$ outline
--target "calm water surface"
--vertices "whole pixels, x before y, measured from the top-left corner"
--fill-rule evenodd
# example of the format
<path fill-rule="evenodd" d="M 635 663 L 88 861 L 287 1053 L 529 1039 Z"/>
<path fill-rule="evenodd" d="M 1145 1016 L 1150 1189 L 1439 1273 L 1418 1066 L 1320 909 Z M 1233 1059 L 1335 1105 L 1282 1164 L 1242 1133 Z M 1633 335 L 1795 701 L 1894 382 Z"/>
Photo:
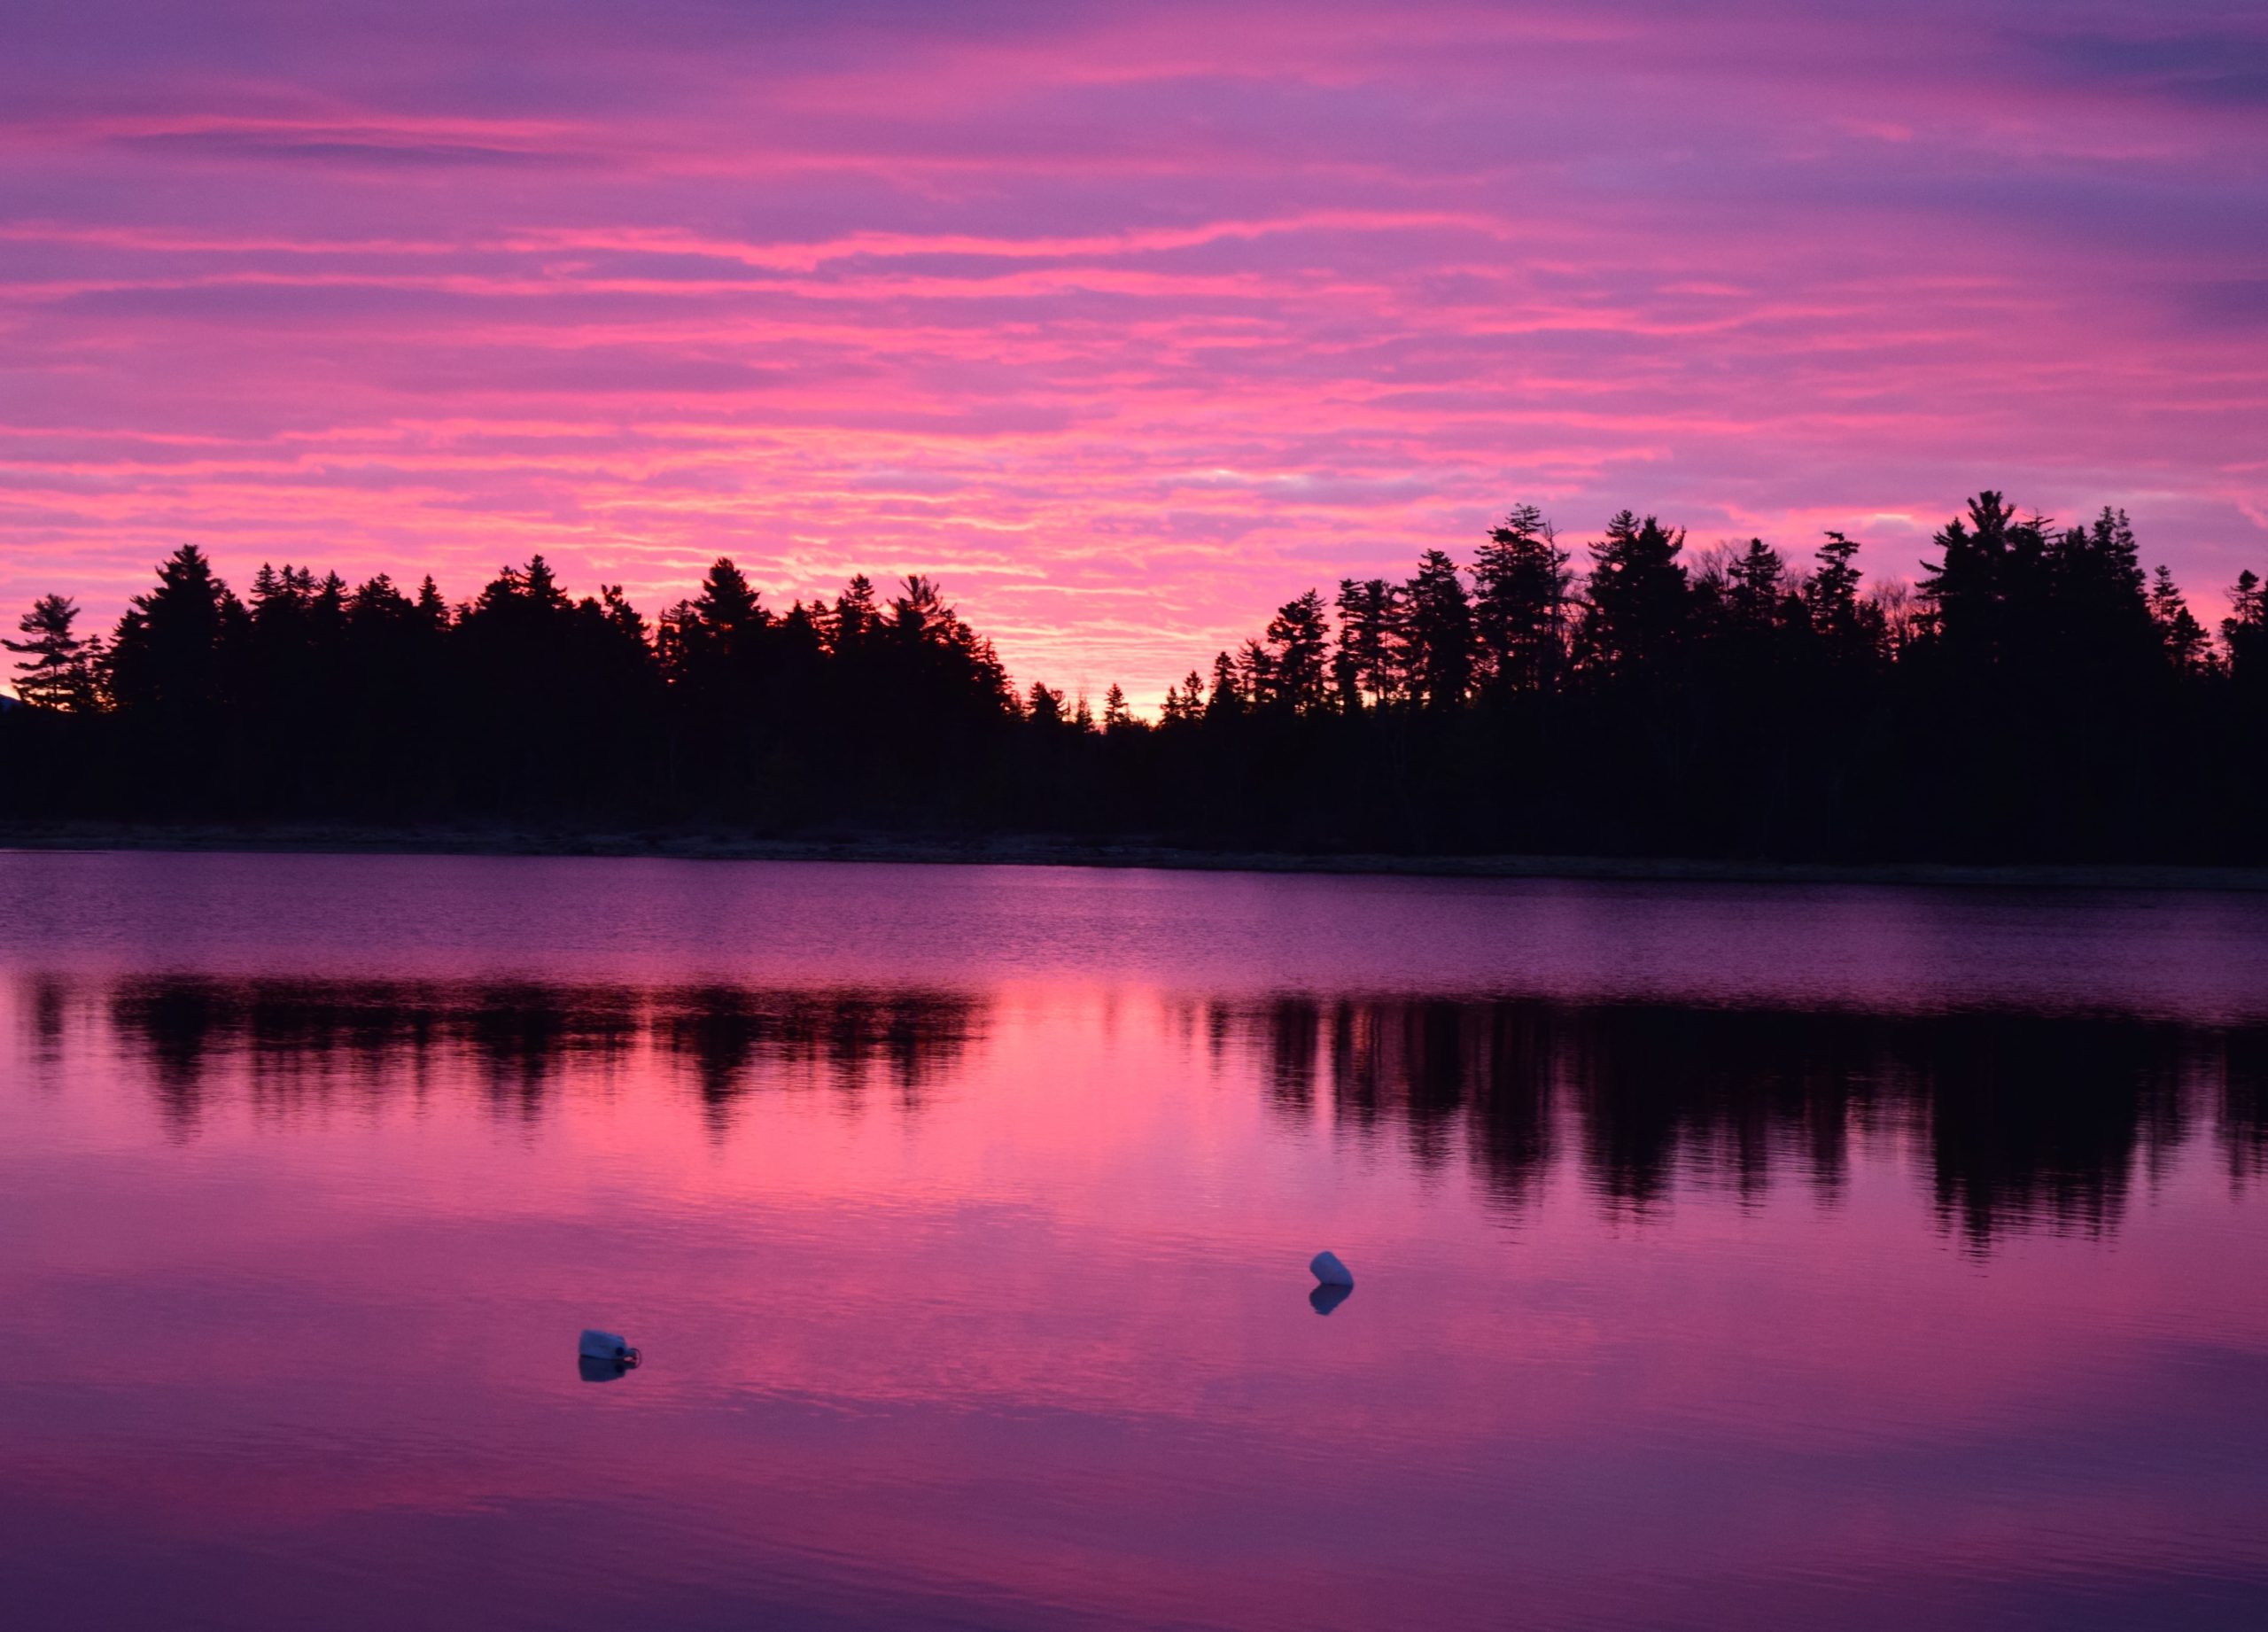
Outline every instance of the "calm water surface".
<path fill-rule="evenodd" d="M 1046 870 L 456 859 L 0 854 L 1 1581 L 26 1624 L 167 1628 L 998 1627 L 2256 1628 L 2268 1605 L 2268 898 L 1318 879 Z M 626 1332 L 649 1364 L 618 1380 L 584 1381 L 573 1342 L 586 1324 Z M 1304 1264 L 1327 1245 L 1355 1267 L 1353 1296 L 1319 1313 Z"/>

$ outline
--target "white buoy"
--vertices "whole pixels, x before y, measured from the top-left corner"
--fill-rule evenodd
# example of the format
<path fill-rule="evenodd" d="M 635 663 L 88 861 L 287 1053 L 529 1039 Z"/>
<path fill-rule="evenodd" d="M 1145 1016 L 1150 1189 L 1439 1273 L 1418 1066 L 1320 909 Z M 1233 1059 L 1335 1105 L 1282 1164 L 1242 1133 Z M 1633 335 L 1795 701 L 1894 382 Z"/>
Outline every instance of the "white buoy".
<path fill-rule="evenodd" d="M 1351 1272 L 1334 1253 L 1325 1250 L 1317 1254 L 1310 1263 L 1310 1271 L 1318 1282 L 1328 1286 L 1352 1288 L 1355 1284 Z"/>
<path fill-rule="evenodd" d="M 594 1329 L 586 1329 L 580 1334 L 579 1355 L 583 1358 L 611 1362 L 627 1367 L 633 1367 L 640 1364 L 641 1354 L 620 1335 Z"/>

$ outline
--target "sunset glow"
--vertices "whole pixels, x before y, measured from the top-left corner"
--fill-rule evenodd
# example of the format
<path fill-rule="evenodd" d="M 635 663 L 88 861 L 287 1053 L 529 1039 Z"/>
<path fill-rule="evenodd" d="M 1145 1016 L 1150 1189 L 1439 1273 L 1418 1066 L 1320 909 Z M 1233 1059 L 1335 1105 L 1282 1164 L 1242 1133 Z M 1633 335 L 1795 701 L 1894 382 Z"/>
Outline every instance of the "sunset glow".
<path fill-rule="evenodd" d="M 1468 548 L 1511 502 L 1538 501 L 1577 540 L 1624 504 L 1661 512 L 1705 543 L 1758 532 L 1798 553 L 1831 526 L 1864 540 L 1870 573 L 1903 577 L 1965 494 L 1989 485 L 2062 517 L 2118 502 L 2207 613 L 2240 567 L 2268 562 L 2268 27 L 2256 11 L 2208 4 L 1819 5 L 1251 5 L 800 4 L 198 6 L 94 0 L 15 17 L 0 80 L 0 602 L 73 593 L 104 626 L 169 548 L 195 540 L 240 585 L 262 559 L 438 577 L 459 598 L 506 561 L 547 553 L 575 591 L 617 581 L 649 612 L 688 590 L 711 556 L 732 554 L 775 603 L 834 588 L 849 571 L 933 572 L 1022 680 L 1128 690 L 1140 706 L 1307 586 Z"/>

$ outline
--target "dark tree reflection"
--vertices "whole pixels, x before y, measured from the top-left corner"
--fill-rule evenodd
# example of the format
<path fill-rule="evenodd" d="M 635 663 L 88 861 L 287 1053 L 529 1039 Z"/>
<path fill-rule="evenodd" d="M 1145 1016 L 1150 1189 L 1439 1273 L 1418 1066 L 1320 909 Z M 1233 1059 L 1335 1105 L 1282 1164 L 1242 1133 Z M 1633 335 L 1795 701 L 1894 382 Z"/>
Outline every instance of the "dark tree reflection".
<path fill-rule="evenodd" d="M 539 1117 L 571 1063 L 616 1067 L 643 1045 L 685 1066 L 714 1127 L 726 1126 L 732 1104 L 778 1067 L 815 1068 L 838 1086 L 853 1090 L 878 1073 L 907 1101 L 980 1030 L 981 1011 L 974 999 L 944 995 L 711 988 L 647 990 L 600 984 L 239 980 L 170 975 L 122 982 L 109 993 L 112 1022 L 128 1050 L 147 1062 L 163 1116 L 175 1133 L 193 1131 L 221 1063 L 243 1062 L 256 1108 L 275 1115 L 329 1103 L 346 1090 L 383 1096 L 409 1084 L 421 1090 L 445 1067 L 464 1071 L 501 1115 Z"/>
<path fill-rule="evenodd" d="M 1835 1202 L 1864 1146 L 1897 1156 L 1918 1177 L 1945 1227 L 1980 1250 L 2013 1228 L 2106 1233 L 2187 1140 L 2205 1135 L 2234 1185 L 2268 1175 L 2268 1028 L 1996 1011 L 1881 1014 L 1497 999 L 1286 995 L 1255 1000 L 1169 1002 L 1166 1031 L 1217 1070 L 1233 1056 L 1249 1061 L 1271 1119 L 1395 1151 L 1424 1173 L 1471 1170 L 1498 1206 L 1525 1208 L 1555 1166 L 1571 1170 L 1610 1212 L 1643 1217 L 1692 1185 L 1756 1199 L 1790 1181 Z M 283 1119 L 356 1098 L 375 1104 L 444 1086 L 477 1094 L 502 1119 L 536 1120 L 571 1079 L 599 1082 L 641 1054 L 672 1067 L 719 1138 L 751 1093 L 818 1088 L 855 1102 L 880 1089 L 909 1111 L 964 1061 L 990 1023 L 985 999 L 938 991 L 245 979 L 165 975 L 88 987 L 128 1054 L 142 1063 L 164 1124 L 178 1138 L 193 1134 L 218 1082 L 242 1083 L 257 1114 Z M 70 983 L 40 976 L 22 1007 L 36 1048 L 55 1050 L 78 992 Z"/>
<path fill-rule="evenodd" d="M 2249 1030 L 2230 1035 L 2218 1056 L 2207 1068 L 2217 1072 L 2221 1086 L 2218 1131 L 2232 1178 L 2241 1182 L 2268 1177 L 2268 1029 Z"/>
<path fill-rule="evenodd" d="M 940 1070 L 956 1061 L 981 1028 L 977 1002 L 965 996 L 914 992 L 766 991 L 713 986 L 657 993 L 653 1004 L 653 1033 L 659 1045 L 687 1065 L 711 1124 L 720 1132 L 728 1123 L 733 1104 L 778 1068 L 816 1068 L 837 1088 L 855 1092 L 877 1067 L 910 1108 Z"/>
<path fill-rule="evenodd" d="M 1216 1017 L 1261 1054 L 1269 1092 L 1279 1107 L 1311 1107 L 1318 1083 L 1328 1082 L 1333 1127 L 1356 1139 L 1394 1131 L 1417 1163 L 1435 1167 L 1460 1151 L 1495 1198 L 1512 1205 L 1530 1198 L 1557 1150 L 1570 1142 L 1588 1186 L 1612 1209 L 1642 1214 L 1662 1204 L 1680 1181 L 1759 1195 L 1787 1172 L 1832 1201 L 1846 1185 L 1855 1138 L 1906 1141 L 1916 1153 L 1941 1218 L 1978 1247 L 2013 1226 L 2100 1232 L 2116 1226 L 2133 1186 L 2209 1119 L 2240 1178 L 2263 1170 L 2263 1081 L 2268 1081 L 2268 1034 L 2256 1028 L 2219 1031 L 2129 1019 L 1981 1013 L 1893 1015 L 1636 1005 L 1567 1006 L 1541 1001 L 1279 997 L 1259 1005 L 1217 1005 Z"/>

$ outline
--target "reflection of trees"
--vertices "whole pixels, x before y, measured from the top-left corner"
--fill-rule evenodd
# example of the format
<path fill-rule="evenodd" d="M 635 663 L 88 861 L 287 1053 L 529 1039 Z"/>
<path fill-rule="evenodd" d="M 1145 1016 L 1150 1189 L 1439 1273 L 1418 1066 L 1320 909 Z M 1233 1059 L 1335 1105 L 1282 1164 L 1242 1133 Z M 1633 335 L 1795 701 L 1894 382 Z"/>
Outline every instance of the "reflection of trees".
<path fill-rule="evenodd" d="M 980 1028 L 976 1000 L 949 995 L 711 988 L 649 991 L 601 984 L 237 980 L 170 975 L 123 982 L 110 992 L 110 1016 L 123 1042 L 147 1062 L 166 1121 L 178 1132 L 194 1129 L 218 1062 L 240 1060 L 246 1066 L 255 1106 L 275 1115 L 330 1100 L 346 1085 L 381 1098 L 407 1084 L 423 1086 L 444 1066 L 468 1067 L 495 1110 L 530 1119 L 540 1114 L 570 1062 L 617 1065 L 643 1044 L 688 1067 L 710 1115 L 721 1128 L 733 1101 L 778 1068 L 817 1069 L 839 1086 L 854 1089 L 879 1072 L 911 1100 L 936 1071 L 957 1057 Z"/>
<path fill-rule="evenodd" d="M 1928 1046 L 1909 1049 L 1915 1089 L 1930 1118 L 1933 1183 L 1939 1211 L 1982 1242 L 2004 1221 L 2035 1219 L 2097 1232 L 2117 1224 L 2139 1160 L 2153 1162 L 2186 1138 L 2191 1114 L 2181 1032 L 2142 1024 L 1964 1017 L 1938 1023 L 1927 1035 Z"/>
<path fill-rule="evenodd" d="M 2209 1069 L 2218 1068 L 2221 1093 L 2218 1131 L 2231 1177 L 2241 1181 L 2268 1177 L 2268 1028 L 2230 1034 L 2220 1054 L 2210 1062 Z"/>
<path fill-rule="evenodd" d="M 1392 1141 L 1428 1171 L 1466 1162 L 1500 1204 L 1524 1205 L 1557 1155 L 1570 1157 L 1590 1190 L 1615 1211 L 1642 1214 L 1692 1183 L 1759 1196 L 1789 1174 L 1833 1195 L 1845 1186 L 1859 1141 L 1896 1142 L 1909 1150 L 1946 1225 L 1981 1247 L 2011 1228 L 2115 1229 L 2135 1184 L 2202 1126 L 2234 1181 L 2268 1176 L 2268 1027 L 2206 1028 L 2126 1018 L 1982 1012 L 1926 1015 L 1486 1000 L 1290 997 L 1244 1004 L 1192 1000 L 1169 1013 L 1173 1033 L 1209 1055 L 1250 1050 L 1272 1115 L 1299 1125 L 1324 1117 L 1343 1138 Z M 122 982 L 103 994 L 119 1038 L 145 1065 L 163 1119 L 178 1134 L 193 1131 L 221 1063 L 241 1068 L 257 1110 L 279 1117 L 353 1093 L 377 1101 L 468 1077 L 500 1116 L 539 1115 L 575 1062 L 610 1069 L 642 1049 L 680 1069 L 718 1131 L 750 1092 L 813 1084 L 855 1095 L 881 1085 L 911 1107 L 985 1030 L 982 999 L 931 992 L 500 983 L 404 983 L 155 976 Z M 35 1049 L 59 1050 L 71 983 L 42 980 L 24 1008 Z"/>
<path fill-rule="evenodd" d="M 29 1052 L 35 1062 L 43 1067 L 53 1067 L 62 1060 L 68 992 L 66 983 L 51 974 L 31 976 L 26 983 L 26 1022 Z"/>
<path fill-rule="evenodd" d="M 1662 1201 L 1680 1179 L 1759 1194 L 1786 1170 L 1832 1193 L 1845 1185 L 1854 1135 L 1909 1140 L 1925 1159 L 1940 1216 L 1980 1246 L 2012 1225 L 2101 1231 L 2117 1224 L 2137 1171 L 2162 1160 L 2203 1115 L 2214 1119 L 2235 1174 L 2262 1171 L 2268 1030 L 2208 1031 L 2140 1020 L 1980 1013 L 1899 1016 L 1651 1006 L 1570 1006 L 1528 999 L 1480 1001 L 1283 998 L 1217 1011 L 1259 1051 L 1272 1101 L 1301 1115 L 1327 1082 L 1334 1126 L 1363 1138 L 1391 1127 L 1421 1165 L 1437 1165 L 1461 1149 L 1495 1195 L 1511 1202 L 1531 1195 L 1558 1141 L 1571 1141 L 1589 1185 L 1615 1209 L 1643 1210 Z"/>
<path fill-rule="evenodd" d="M 980 1027 L 978 1005 L 965 996 L 913 992 L 760 991 L 727 987 L 706 987 L 661 993 L 654 1001 L 653 1034 L 662 1046 L 687 1064 L 711 1123 L 722 1129 L 734 1101 L 781 1068 L 818 1069 L 836 1086 L 855 1090 L 879 1070 L 910 1107 L 937 1072 L 958 1060 Z"/>
<path fill-rule="evenodd" d="M 1317 1030 L 1328 1034 L 1332 1100 L 1337 1123 L 1372 1134 L 1389 1123 L 1406 1129 L 1415 1159 L 1430 1169 L 1447 1161 L 1461 1124 L 1483 1172 L 1508 1200 L 1519 1200 L 1550 1154 L 1550 1131 L 1543 1116 L 1542 1062 L 1503 1006 L 1429 1000 L 1384 1001 L 1340 1000 L 1331 1003 Z M 1271 1035 L 1285 1035 L 1287 1022 L 1279 1012 L 1271 1021 Z M 1275 1006 L 1278 1011 L 1301 1002 L 1293 999 Z"/>

